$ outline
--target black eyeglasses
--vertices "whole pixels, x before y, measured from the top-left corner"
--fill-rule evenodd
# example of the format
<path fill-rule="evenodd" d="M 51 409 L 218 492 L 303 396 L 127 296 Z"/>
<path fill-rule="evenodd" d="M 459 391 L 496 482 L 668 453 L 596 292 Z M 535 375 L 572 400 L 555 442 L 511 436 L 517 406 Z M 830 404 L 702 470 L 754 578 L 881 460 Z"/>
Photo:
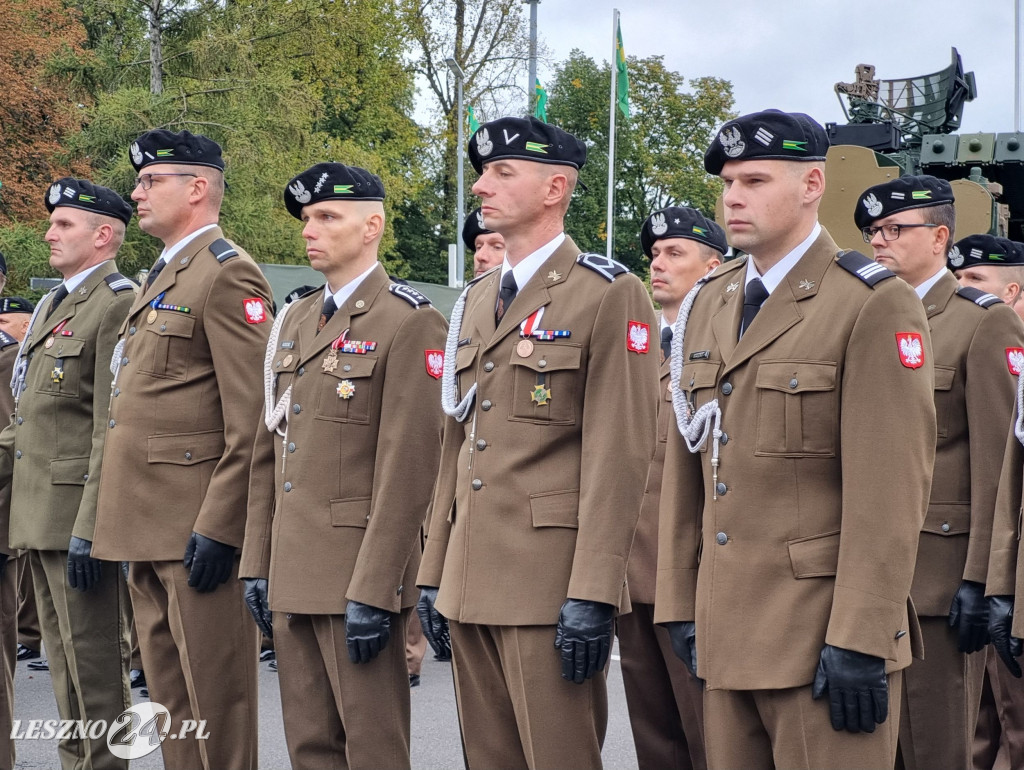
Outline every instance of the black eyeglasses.
<path fill-rule="evenodd" d="M 862 228 L 862 233 L 865 243 L 870 243 L 877 233 L 881 233 L 884 241 L 896 241 L 900 236 L 901 230 L 907 228 L 937 228 L 939 225 L 931 223 L 919 223 L 915 224 L 888 224 L 877 227 L 868 227 Z"/>
<path fill-rule="evenodd" d="M 191 173 L 169 173 L 146 173 L 135 178 L 135 186 L 142 186 L 143 190 L 150 190 L 153 185 L 153 177 L 174 176 L 192 177 L 195 178 L 199 176 Z"/>

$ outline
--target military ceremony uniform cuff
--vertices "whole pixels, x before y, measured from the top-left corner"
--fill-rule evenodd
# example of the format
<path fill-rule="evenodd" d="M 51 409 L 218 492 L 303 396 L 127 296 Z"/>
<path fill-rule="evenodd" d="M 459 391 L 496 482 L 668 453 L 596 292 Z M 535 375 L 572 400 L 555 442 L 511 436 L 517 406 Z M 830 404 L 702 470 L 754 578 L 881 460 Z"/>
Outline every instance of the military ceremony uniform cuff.
<path fill-rule="evenodd" d="M 619 555 L 589 551 L 577 550 L 574 555 L 573 568 L 568 587 L 567 597 L 581 600 L 596 601 L 610 604 L 619 609 L 622 605 L 624 593 L 623 587 L 626 575 L 626 560 Z"/>
<path fill-rule="evenodd" d="M 830 645 L 893 661 L 897 660 L 900 641 L 910 633 L 906 602 L 892 602 L 884 597 L 837 585 L 834 590 L 832 610 L 825 642 Z"/>
<path fill-rule="evenodd" d="M 1017 541 L 1013 540 L 1013 549 L 996 549 L 991 552 L 988 571 L 985 583 L 985 596 L 1000 596 L 1011 595 L 1015 593 L 1016 562 L 1018 554 Z"/>
<path fill-rule="evenodd" d="M 655 599 L 654 622 L 657 624 L 675 621 L 691 621 L 695 619 L 695 606 L 697 575 L 697 568 L 662 569 L 658 570 Z"/>

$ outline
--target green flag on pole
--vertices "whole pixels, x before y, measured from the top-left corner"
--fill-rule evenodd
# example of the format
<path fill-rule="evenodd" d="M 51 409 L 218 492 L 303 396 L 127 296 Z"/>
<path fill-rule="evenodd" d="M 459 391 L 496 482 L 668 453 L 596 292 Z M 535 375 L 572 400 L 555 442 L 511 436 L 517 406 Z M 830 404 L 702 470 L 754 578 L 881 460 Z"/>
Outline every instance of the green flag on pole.
<path fill-rule="evenodd" d="M 480 128 L 480 124 L 476 118 L 472 105 L 467 105 L 467 115 L 468 125 L 471 133 L 475 133 Z"/>
<path fill-rule="evenodd" d="M 535 85 L 536 105 L 534 113 L 534 117 L 545 123 L 548 123 L 546 108 L 548 100 L 548 96 L 539 79 L 536 79 Z"/>
<path fill-rule="evenodd" d="M 621 24 L 618 24 L 616 34 L 616 58 L 617 80 L 616 84 L 617 98 L 617 105 L 624 117 L 629 118 L 629 103 L 628 99 L 629 85 L 628 73 L 622 39 L 621 30 Z"/>

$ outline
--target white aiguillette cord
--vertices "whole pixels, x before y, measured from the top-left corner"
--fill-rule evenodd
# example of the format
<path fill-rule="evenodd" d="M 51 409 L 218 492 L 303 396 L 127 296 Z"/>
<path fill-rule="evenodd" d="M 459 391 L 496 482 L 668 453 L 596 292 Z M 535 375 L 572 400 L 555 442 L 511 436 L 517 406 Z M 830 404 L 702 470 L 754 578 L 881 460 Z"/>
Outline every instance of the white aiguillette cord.
<path fill-rule="evenodd" d="M 445 413 L 460 423 L 465 421 L 470 413 L 477 388 L 475 382 L 462 400 L 458 400 L 455 372 L 456 355 L 468 291 L 473 286 L 471 282 L 460 295 L 453 309 L 445 346 L 441 387 L 441 404 Z"/>
<path fill-rule="evenodd" d="M 1017 418 L 1014 427 L 1014 433 L 1019 442 L 1024 446 L 1024 374 L 1018 375 L 1017 392 Z"/>
<path fill-rule="evenodd" d="M 27 331 L 20 344 L 18 351 L 10 385 L 16 404 L 24 389 L 28 363 L 26 354 L 30 343 L 35 322 L 44 304 L 48 306 L 52 296 L 61 285 L 60 283 L 38 301 L 30 317 Z"/>
<path fill-rule="evenodd" d="M 275 377 L 272 366 L 282 326 L 285 318 L 294 303 L 286 303 L 276 317 L 268 340 L 265 354 L 264 371 L 265 411 L 265 423 L 269 431 L 275 431 L 283 437 L 287 434 L 281 427 L 281 423 L 287 421 L 287 411 L 290 406 L 291 400 L 292 385 L 290 384 L 275 405 L 274 400 Z"/>

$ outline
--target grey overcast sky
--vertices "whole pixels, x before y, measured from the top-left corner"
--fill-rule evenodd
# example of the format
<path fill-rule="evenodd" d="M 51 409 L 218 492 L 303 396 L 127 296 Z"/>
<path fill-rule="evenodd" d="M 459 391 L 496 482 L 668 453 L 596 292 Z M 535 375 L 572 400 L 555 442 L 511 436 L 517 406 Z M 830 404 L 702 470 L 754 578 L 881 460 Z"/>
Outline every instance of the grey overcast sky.
<path fill-rule="evenodd" d="M 540 36 L 556 61 L 564 60 L 575 47 L 598 61 L 611 58 L 612 9 L 620 8 L 625 54 L 641 57 L 663 55 L 667 66 L 688 78 L 710 75 L 727 79 L 733 83 L 736 110 L 743 113 L 769 108 L 806 112 L 821 122 L 845 122 L 832 86 L 838 81 L 853 82 L 856 64 L 875 64 L 877 78 L 896 79 L 932 73 L 949 65 L 951 46 L 959 49 L 966 71 L 975 71 L 979 97 L 965 106 L 962 131 L 1002 132 L 1014 130 L 1014 0 L 788 0 L 781 2 L 746 0 L 541 0 L 537 10 Z M 550 73 L 542 66 L 539 73 L 543 83 Z"/>

